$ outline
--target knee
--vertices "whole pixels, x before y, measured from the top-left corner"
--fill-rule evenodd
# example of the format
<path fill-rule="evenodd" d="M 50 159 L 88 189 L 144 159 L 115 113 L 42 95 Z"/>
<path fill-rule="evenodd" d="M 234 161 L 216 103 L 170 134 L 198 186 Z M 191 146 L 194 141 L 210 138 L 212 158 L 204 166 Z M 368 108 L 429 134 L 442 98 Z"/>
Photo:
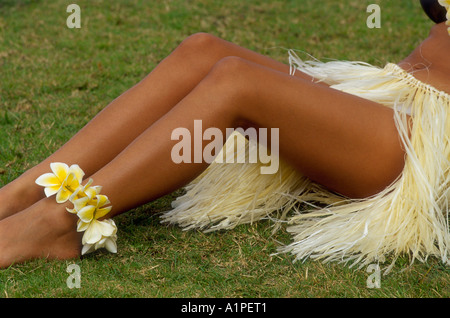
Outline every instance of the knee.
<path fill-rule="evenodd" d="M 217 107 L 217 114 L 225 114 L 233 117 L 233 122 L 238 126 L 242 127 L 245 125 L 248 112 L 252 113 L 253 105 L 256 105 L 255 101 L 258 97 L 253 84 L 257 77 L 257 73 L 253 64 L 243 58 L 232 56 L 228 56 L 218 61 L 212 68 L 201 84 L 214 100 L 212 107 Z"/>
<path fill-rule="evenodd" d="M 235 100 L 236 100 L 248 97 L 253 86 L 251 84 L 254 80 L 254 69 L 249 61 L 239 57 L 232 56 L 228 56 L 219 60 L 211 69 L 209 73 L 205 78 L 205 82 L 209 85 L 212 91 L 220 91 L 222 96 L 226 96 Z"/>
<path fill-rule="evenodd" d="M 177 49 L 178 53 L 182 54 L 185 58 L 188 57 L 201 62 L 207 60 L 211 62 L 211 66 L 209 70 L 209 79 L 214 78 L 214 80 L 235 80 L 249 73 L 251 62 L 242 58 L 228 54 L 224 40 L 207 33 L 195 33 L 184 40 Z"/>
<path fill-rule="evenodd" d="M 249 82 L 250 78 L 254 72 L 254 65 L 249 61 L 243 58 L 235 56 L 228 56 L 219 60 L 215 64 L 211 69 L 209 75 L 214 81 L 218 81 L 228 83 L 229 85 L 233 84 L 238 88 L 243 89 L 246 85 L 242 85 Z"/>
<path fill-rule="evenodd" d="M 193 54 L 197 55 L 197 57 L 205 52 L 210 52 L 215 49 L 220 45 L 221 40 L 213 35 L 206 33 L 201 32 L 191 35 L 182 41 L 180 45 L 178 46 L 177 51 L 186 54 Z"/>

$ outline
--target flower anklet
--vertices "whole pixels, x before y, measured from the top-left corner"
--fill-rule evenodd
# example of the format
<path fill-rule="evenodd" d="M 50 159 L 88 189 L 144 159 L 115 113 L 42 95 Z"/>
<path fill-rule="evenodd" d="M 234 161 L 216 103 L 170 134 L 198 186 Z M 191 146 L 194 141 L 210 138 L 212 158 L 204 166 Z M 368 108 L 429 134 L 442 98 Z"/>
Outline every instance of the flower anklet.
<path fill-rule="evenodd" d="M 35 182 L 39 185 L 44 187 L 45 196 L 49 197 L 56 194 L 56 203 L 63 203 L 69 200 L 74 206 L 72 209 L 66 208 L 67 211 L 78 216 L 77 227 L 77 232 L 84 232 L 82 240 L 83 247 L 81 254 L 83 255 L 104 247 L 110 252 L 117 253 L 117 227 L 112 219 L 98 220 L 110 212 L 112 207 L 107 205 L 111 203 L 107 196 L 100 194 L 101 186 L 92 186 L 93 180 L 89 179 L 85 186 L 81 185 L 85 172 L 77 165 L 68 166 L 66 163 L 50 163 L 51 173 L 46 173 L 37 178 Z"/>

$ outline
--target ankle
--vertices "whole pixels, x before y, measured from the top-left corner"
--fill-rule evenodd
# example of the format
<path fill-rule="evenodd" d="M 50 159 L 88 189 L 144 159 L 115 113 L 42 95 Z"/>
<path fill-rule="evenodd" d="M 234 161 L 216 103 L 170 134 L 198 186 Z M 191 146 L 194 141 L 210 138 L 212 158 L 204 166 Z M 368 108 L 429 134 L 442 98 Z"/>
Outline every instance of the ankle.
<path fill-rule="evenodd" d="M 6 185 L 0 189 L 0 200 L 2 207 L 0 207 L 0 220 L 3 218 L 16 213 L 30 206 L 41 199 L 45 196 L 37 185 L 33 183 L 27 184 L 19 179 L 17 179 L 12 182 Z"/>
<path fill-rule="evenodd" d="M 54 239 L 51 243 L 50 249 L 52 250 L 51 255 L 55 258 L 63 259 L 76 257 L 80 255 L 82 246 L 81 244 L 82 234 L 77 231 L 77 222 L 78 218 L 74 215 L 67 212 L 64 204 L 56 204 L 53 199 L 45 200 L 45 199 L 38 202 L 42 204 L 42 216 L 42 226 L 47 228 L 49 232 L 53 233 Z"/>

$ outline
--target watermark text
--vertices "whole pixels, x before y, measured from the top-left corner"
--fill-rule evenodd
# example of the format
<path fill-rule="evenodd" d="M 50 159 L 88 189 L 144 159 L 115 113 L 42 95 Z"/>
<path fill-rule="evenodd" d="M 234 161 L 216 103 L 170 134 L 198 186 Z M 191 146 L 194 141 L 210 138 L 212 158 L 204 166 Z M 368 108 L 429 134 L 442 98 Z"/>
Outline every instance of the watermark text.
<path fill-rule="evenodd" d="M 81 10 L 79 5 L 75 4 L 71 4 L 67 6 L 66 12 L 71 14 L 67 17 L 66 24 L 68 28 L 81 28 Z"/>
<path fill-rule="evenodd" d="M 366 23 L 367 27 L 372 29 L 375 28 L 381 28 L 381 9 L 379 5 L 375 4 L 370 4 L 367 8 L 366 13 L 371 13 L 368 17 L 366 21 Z"/>
<path fill-rule="evenodd" d="M 81 288 L 81 270 L 79 265 L 75 264 L 69 264 L 66 269 L 67 273 L 71 273 L 70 274 L 66 281 L 67 287 L 71 289 L 76 288 Z"/>
<path fill-rule="evenodd" d="M 194 120 L 194 126 L 193 133 L 187 128 L 180 127 L 173 130 L 171 136 L 171 140 L 180 140 L 173 147 L 171 153 L 171 158 L 174 163 L 200 163 L 205 162 L 210 164 L 214 161 L 218 163 L 245 163 L 246 159 L 250 163 L 257 163 L 258 161 L 263 164 L 260 169 L 261 174 L 273 174 L 277 172 L 279 167 L 279 128 L 270 128 L 270 145 L 269 142 L 269 130 L 266 128 L 248 128 L 245 130 L 241 128 L 226 128 L 225 135 L 225 140 L 221 129 L 213 127 L 209 127 L 203 131 L 202 120 Z M 236 138 L 234 132 L 238 132 L 248 139 L 249 145 L 250 146 L 246 147 L 244 138 Z M 208 142 L 204 147 L 203 145 L 206 140 Z M 248 151 L 248 156 L 246 156 L 246 151 Z"/>
<path fill-rule="evenodd" d="M 381 288 L 381 273 L 380 266 L 377 264 L 370 264 L 367 268 L 367 272 L 372 274 L 368 276 L 366 283 L 367 287 L 368 288 L 372 289 L 373 288 Z"/>

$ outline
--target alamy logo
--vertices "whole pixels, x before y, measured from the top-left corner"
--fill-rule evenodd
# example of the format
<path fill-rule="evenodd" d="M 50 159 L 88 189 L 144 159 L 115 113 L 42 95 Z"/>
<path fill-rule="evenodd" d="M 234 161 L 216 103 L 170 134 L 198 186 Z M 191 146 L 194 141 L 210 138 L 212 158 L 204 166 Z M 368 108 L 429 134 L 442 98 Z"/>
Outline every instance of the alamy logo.
<path fill-rule="evenodd" d="M 81 288 L 81 270 L 79 265 L 75 264 L 71 264 L 67 266 L 66 271 L 66 272 L 70 274 L 66 281 L 67 287 L 71 289 L 76 288 Z"/>
<path fill-rule="evenodd" d="M 366 285 L 367 283 L 367 288 L 381 288 L 381 273 L 380 266 L 377 264 L 370 264 L 367 268 L 367 272 L 369 273 L 373 273 L 367 278 Z"/>
<path fill-rule="evenodd" d="M 367 13 L 373 13 L 367 18 L 366 23 L 367 27 L 372 29 L 375 28 L 381 28 L 381 9 L 379 5 L 375 4 L 370 4 L 367 8 Z"/>
<path fill-rule="evenodd" d="M 241 128 L 226 128 L 225 140 L 222 132 L 219 128 L 211 127 L 203 131 L 201 120 L 194 120 L 194 124 L 193 137 L 187 128 L 177 128 L 172 131 L 171 140 L 181 140 L 173 146 L 171 153 L 171 158 L 174 163 L 211 163 L 214 161 L 218 163 L 244 163 L 246 159 L 250 163 L 255 163 L 259 162 L 269 166 L 261 166 L 260 170 L 262 174 L 274 174 L 278 171 L 279 165 L 279 128 L 270 128 L 270 150 L 269 152 L 268 133 L 268 128 L 261 128 L 257 130 L 254 128 L 249 128 L 245 130 Z M 242 138 L 235 138 L 231 135 L 235 132 L 238 132 L 244 136 L 248 137 L 249 143 L 249 147 L 245 148 L 245 140 Z M 231 150 L 236 149 L 236 153 L 232 152 L 234 156 L 226 156 L 226 154 L 231 147 Z M 222 148 L 225 148 L 223 152 L 223 156 L 218 156 Z M 204 148 L 203 145 L 204 141 L 210 141 Z M 248 156 L 244 155 L 247 148 L 248 150 Z"/>
<path fill-rule="evenodd" d="M 66 12 L 71 14 L 67 17 L 66 24 L 68 28 L 81 28 L 81 10 L 78 4 L 71 4 L 67 6 Z"/>

